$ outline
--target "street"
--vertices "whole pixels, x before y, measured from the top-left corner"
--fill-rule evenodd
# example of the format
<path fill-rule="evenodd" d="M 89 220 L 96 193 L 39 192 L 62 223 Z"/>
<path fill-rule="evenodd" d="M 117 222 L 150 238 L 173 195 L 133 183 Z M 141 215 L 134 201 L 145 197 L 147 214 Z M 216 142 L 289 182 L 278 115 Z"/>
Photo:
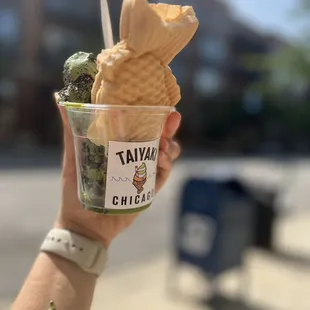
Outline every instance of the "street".
<path fill-rule="evenodd" d="M 308 188 L 310 177 L 310 163 L 305 161 L 295 163 L 292 168 L 286 167 L 284 171 L 280 163 L 263 160 L 223 160 L 219 161 L 189 160 L 183 160 L 177 162 L 168 183 L 159 195 L 151 208 L 140 216 L 136 222 L 126 233 L 121 235 L 112 246 L 110 257 L 110 268 L 112 269 L 117 266 L 146 261 L 160 255 L 169 249 L 173 227 L 174 214 L 182 184 L 187 177 L 211 175 L 215 173 L 219 176 L 235 173 L 250 181 L 259 181 L 266 186 L 285 185 L 289 190 L 284 202 L 295 211 L 309 208 L 310 194 Z M 2 201 L 2 215 L 0 219 L 0 298 L 13 298 L 18 291 L 38 251 L 39 246 L 46 233 L 50 228 L 58 208 L 60 197 L 60 168 L 47 168 L 43 169 L 0 170 L 0 189 Z"/>

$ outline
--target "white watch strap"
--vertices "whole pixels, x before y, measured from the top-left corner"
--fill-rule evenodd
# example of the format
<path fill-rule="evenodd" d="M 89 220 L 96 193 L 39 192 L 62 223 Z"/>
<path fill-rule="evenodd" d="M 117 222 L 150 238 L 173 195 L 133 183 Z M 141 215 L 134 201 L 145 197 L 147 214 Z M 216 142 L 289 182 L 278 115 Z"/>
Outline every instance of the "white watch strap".
<path fill-rule="evenodd" d="M 47 235 L 41 247 L 41 252 L 49 252 L 71 261 L 75 263 L 82 269 L 87 272 L 95 274 L 98 276 L 102 273 L 106 265 L 107 261 L 107 251 L 105 247 L 100 243 L 89 239 L 79 235 L 67 230 L 59 229 L 52 229 Z"/>

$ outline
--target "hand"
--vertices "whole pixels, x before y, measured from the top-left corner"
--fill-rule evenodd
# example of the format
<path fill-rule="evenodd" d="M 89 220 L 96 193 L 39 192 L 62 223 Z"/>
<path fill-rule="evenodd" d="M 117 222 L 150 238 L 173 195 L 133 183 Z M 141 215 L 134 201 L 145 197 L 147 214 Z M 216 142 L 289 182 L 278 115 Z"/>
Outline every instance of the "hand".
<path fill-rule="evenodd" d="M 132 223 L 139 214 L 113 215 L 101 215 L 90 211 L 84 210 L 78 198 L 77 185 L 77 178 L 73 139 L 66 114 L 64 108 L 59 106 L 61 117 L 63 122 L 64 132 L 64 154 L 62 174 L 62 198 L 60 211 L 54 227 L 68 229 L 75 232 L 95 240 L 99 241 L 108 247 L 112 240 Z M 156 183 L 156 193 L 160 190 L 167 180 L 171 172 L 173 161 L 180 155 L 180 148 L 178 144 L 172 140 L 179 126 L 181 118 L 180 113 L 174 112 L 168 118 L 160 143 L 157 178 Z"/>

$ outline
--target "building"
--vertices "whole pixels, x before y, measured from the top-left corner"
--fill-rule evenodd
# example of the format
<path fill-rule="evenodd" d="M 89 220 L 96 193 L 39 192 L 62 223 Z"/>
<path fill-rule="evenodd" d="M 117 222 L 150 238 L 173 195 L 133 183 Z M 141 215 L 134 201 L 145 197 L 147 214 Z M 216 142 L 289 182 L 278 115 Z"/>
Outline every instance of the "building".
<path fill-rule="evenodd" d="M 10 139 L 14 131 L 15 111 L 17 88 L 14 71 L 15 63 L 19 53 L 20 25 L 19 3 L 15 0 L 4 0 L 0 2 L 0 49 L 1 53 L 0 64 L 0 146 L 6 140 Z"/>
<path fill-rule="evenodd" d="M 61 73 L 65 59 L 78 50 L 97 52 L 103 47 L 103 40 L 100 17 L 100 2 L 96 0 L 2 0 L 0 6 L 0 44 L 2 55 L 0 71 L 0 141 L 3 145 L 11 142 L 29 145 L 51 146 L 60 144 L 60 127 L 58 113 L 54 103 L 52 93 L 63 86 Z M 178 55 L 171 65 L 181 87 L 183 99 L 177 107 L 183 115 L 183 126 L 180 132 L 180 137 L 186 146 L 199 146 L 204 139 L 205 117 L 212 101 L 225 101 L 233 93 L 241 94 L 245 92 L 249 83 L 260 78 L 259 73 L 244 67 L 243 56 L 251 52 L 266 53 L 270 48 L 271 40 L 236 20 L 224 1 L 216 0 L 171 0 L 170 3 L 192 5 L 198 16 L 200 27 L 191 44 Z M 113 0 L 110 7 L 115 38 L 118 39 L 118 30 L 119 16 L 122 0 Z"/>
<path fill-rule="evenodd" d="M 179 108 L 183 115 L 183 123 L 182 140 L 195 147 L 204 144 L 206 123 L 210 121 L 208 114 L 212 113 L 213 106 L 220 104 L 224 109 L 227 102 L 235 98 L 251 98 L 250 102 L 259 102 L 260 94 L 249 93 L 249 85 L 260 80 L 263 73 L 248 67 L 246 63 L 246 56 L 253 54 L 259 54 L 263 55 L 271 52 L 271 48 L 280 40 L 275 36 L 273 41 L 265 35 L 236 19 L 225 1 L 217 0 L 208 0 L 204 1 L 192 0 L 183 2 L 193 6 L 200 22 L 200 26 L 196 36 L 191 43 L 177 58 L 172 65 L 175 73 L 184 91 L 184 96 Z M 184 3 L 180 0 L 171 0 L 171 3 Z"/>
<path fill-rule="evenodd" d="M 48 146 L 60 144 L 60 129 L 58 112 L 53 101 L 53 92 L 62 87 L 62 69 L 65 59 L 78 50 L 99 52 L 103 45 L 99 10 L 100 2 L 93 0 L 89 1 L 35 0 L 20 1 L 16 0 L 3 0 L 0 5 L 0 26 L 4 24 L 0 32 L 0 45 L 5 52 L 1 51 L 2 61 L 0 69 L 0 88 L 3 84 L 1 95 L 2 105 L 0 123 L 0 141 L 7 146 L 12 141 L 16 144 L 27 146 L 35 145 Z M 14 127 L 8 132 L 7 115 L 11 115 L 14 120 Z M 8 95 L 8 89 L 12 89 Z M 10 108 L 7 107 L 10 101 Z"/>

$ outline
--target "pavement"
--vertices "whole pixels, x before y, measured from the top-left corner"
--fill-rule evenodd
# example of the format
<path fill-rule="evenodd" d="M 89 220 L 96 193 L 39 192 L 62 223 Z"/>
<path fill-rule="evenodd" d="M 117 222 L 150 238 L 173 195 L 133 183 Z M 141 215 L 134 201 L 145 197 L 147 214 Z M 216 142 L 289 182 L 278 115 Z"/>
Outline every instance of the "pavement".
<path fill-rule="evenodd" d="M 195 282 L 201 276 L 194 271 L 188 272 L 184 279 L 185 288 L 182 297 L 173 298 L 167 294 L 166 277 L 171 268 L 169 259 L 175 214 L 182 185 L 187 177 L 194 176 L 237 174 L 250 181 L 258 181 L 267 186 L 276 186 L 280 184 L 285 190 L 281 200 L 282 211 L 285 217 L 281 218 L 277 227 L 279 237 L 277 241 L 278 247 L 295 254 L 299 252 L 302 257 L 310 255 L 309 243 L 306 237 L 310 234 L 310 218 L 307 213 L 310 209 L 310 193 L 308 186 L 310 179 L 310 162 L 304 160 L 283 166 L 281 162 L 257 159 L 247 160 L 179 160 L 168 183 L 159 195 L 151 208 L 142 214 L 131 228 L 117 239 L 111 249 L 110 266 L 103 278 L 99 281 L 92 310 L 107 309 L 180 309 L 210 309 L 205 304 L 197 303 L 191 298 L 182 298 L 194 288 L 194 294 L 201 290 L 205 294 L 204 284 Z M 44 236 L 52 224 L 60 198 L 60 170 L 58 166 L 46 168 L 42 167 L 35 169 L 8 169 L 0 170 L 0 191 L 3 204 L 6 208 L 4 214 L 0 219 L 0 309 L 8 309 L 8 305 L 20 288 L 37 253 L 38 248 Z M 234 300 L 234 293 L 231 300 L 220 298 L 214 301 L 213 309 L 256 309 L 253 305 L 258 305 L 263 310 L 310 309 L 310 303 L 306 283 L 310 283 L 310 270 L 307 264 L 302 265 L 278 258 L 270 257 L 265 253 L 249 253 L 248 264 L 251 274 L 251 292 L 246 294 L 249 304 L 248 308 Z M 226 283 L 237 283 L 236 276 L 230 274 L 220 287 L 225 288 Z M 132 251 L 127 251 L 129 243 Z"/>
<path fill-rule="evenodd" d="M 128 268 L 118 270 L 113 273 L 105 275 L 98 284 L 92 310 L 109 309 L 139 309 L 192 310 L 281 310 L 308 310 L 310 306 L 310 299 L 308 294 L 310 277 L 310 263 L 302 267 L 286 260 L 271 256 L 265 253 L 253 250 L 247 254 L 245 261 L 245 269 L 240 271 L 236 270 L 227 274 L 220 278 L 217 284 L 217 296 L 206 303 L 206 298 L 210 289 L 199 272 L 188 267 L 180 269 L 176 274 L 171 274 L 172 265 L 169 254 L 162 255 L 141 265 L 137 264 Z M 285 225 L 288 230 L 301 225 L 309 231 L 310 216 L 308 215 L 307 220 L 299 218 L 294 219 L 294 225 Z M 309 246 L 308 253 L 303 253 L 303 257 L 309 257 Z"/>

